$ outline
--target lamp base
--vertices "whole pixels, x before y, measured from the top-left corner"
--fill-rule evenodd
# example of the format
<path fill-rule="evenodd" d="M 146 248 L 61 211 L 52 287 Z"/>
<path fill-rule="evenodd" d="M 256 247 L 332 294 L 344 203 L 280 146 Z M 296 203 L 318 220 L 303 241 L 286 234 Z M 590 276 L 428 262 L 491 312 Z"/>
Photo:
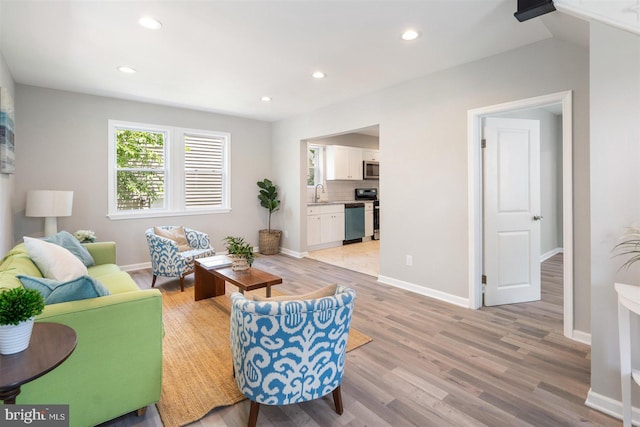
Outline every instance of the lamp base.
<path fill-rule="evenodd" d="M 57 233 L 57 217 L 45 217 L 45 224 L 44 233 L 45 237 L 48 237 L 53 235 Z"/>

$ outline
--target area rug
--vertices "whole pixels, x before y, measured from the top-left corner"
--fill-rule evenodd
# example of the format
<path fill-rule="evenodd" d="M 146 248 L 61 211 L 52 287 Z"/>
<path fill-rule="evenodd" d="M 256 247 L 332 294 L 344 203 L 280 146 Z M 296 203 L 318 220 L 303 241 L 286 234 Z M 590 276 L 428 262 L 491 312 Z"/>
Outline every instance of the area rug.
<path fill-rule="evenodd" d="M 244 395 L 238 389 L 232 374 L 232 363 L 229 339 L 230 295 L 235 288 L 228 285 L 227 295 L 194 302 L 194 291 L 192 286 L 182 291 L 168 283 L 160 288 L 163 294 L 163 315 L 165 334 L 163 341 L 163 380 L 161 400 L 156 404 L 165 427 L 181 426 L 199 420 L 216 407 L 231 405 L 245 399 Z M 372 339 L 351 327 L 347 351 L 350 351 L 371 341 Z M 264 294 L 264 288 L 253 292 Z M 274 290 L 273 295 L 279 294 Z"/>

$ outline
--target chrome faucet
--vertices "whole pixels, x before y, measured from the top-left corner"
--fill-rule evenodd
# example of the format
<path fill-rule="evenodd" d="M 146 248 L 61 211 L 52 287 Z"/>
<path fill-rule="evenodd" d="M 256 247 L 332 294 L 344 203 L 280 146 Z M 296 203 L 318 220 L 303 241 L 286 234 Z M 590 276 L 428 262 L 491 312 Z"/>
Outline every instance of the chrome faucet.
<path fill-rule="evenodd" d="M 318 184 L 315 186 L 315 190 L 314 203 L 317 203 L 319 199 L 318 196 L 318 187 L 322 187 L 322 193 L 326 192 L 325 191 L 324 188 L 322 184 Z"/>

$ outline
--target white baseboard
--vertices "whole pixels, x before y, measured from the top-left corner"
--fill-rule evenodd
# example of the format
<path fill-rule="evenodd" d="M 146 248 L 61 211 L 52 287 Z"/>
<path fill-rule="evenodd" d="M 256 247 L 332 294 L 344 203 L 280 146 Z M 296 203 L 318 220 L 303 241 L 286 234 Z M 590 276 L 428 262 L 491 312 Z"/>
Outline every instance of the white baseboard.
<path fill-rule="evenodd" d="M 132 271 L 151 268 L 151 262 L 140 263 L 127 265 L 118 266 L 120 269 L 127 272 Z M 294 251 L 284 248 L 280 248 L 280 253 L 281 253 L 298 258 L 303 258 L 308 254 L 305 252 L 298 252 Z M 255 247 L 253 252 L 259 256 L 259 252 L 258 247 Z M 225 252 L 216 252 L 216 255 L 223 255 L 227 254 L 226 250 Z"/>
<path fill-rule="evenodd" d="M 466 308 L 469 308 L 469 299 L 453 295 L 447 293 L 422 286 L 407 282 L 385 276 L 379 275 L 378 280 L 379 282 L 403 289 L 422 295 L 436 299 L 459 306 Z"/>
<path fill-rule="evenodd" d="M 295 251 L 282 247 L 280 247 L 280 253 L 294 257 L 300 259 L 305 257 L 308 253 L 306 252 L 299 252 Z"/>
<path fill-rule="evenodd" d="M 591 408 L 599 411 L 618 419 L 622 419 L 622 405 L 621 401 L 613 399 L 607 396 L 597 393 L 590 389 L 588 393 L 585 405 Z M 640 425 L 640 409 L 633 407 L 632 410 L 632 425 Z"/>
<path fill-rule="evenodd" d="M 563 253 L 564 252 L 562 247 L 558 247 L 541 255 L 540 260 L 540 262 L 543 262 L 550 258 L 559 253 Z"/>
<path fill-rule="evenodd" d="M 314 251 L 331 248 L 339 247 L 343 246 L 343 242 L 342 241 L 338 241 L 336 242 L 332 242 L 321 244 L 308 246 L 308 251 Z"/>
<path fill-rule="evenodd" d="M 591 345 L 591 334 L 586 332 L 575 330 L 573 330 L 572 335 L 570 338 L 576 341 L 580 342 L 584 344 Z"/>
<path fill-rule="evenodd" d="M 149 260 L 149 262 L 134 264 L 119 266 L 120 269 L 124 271 L 132 271 L 151 268 L 151 263 Z"/>

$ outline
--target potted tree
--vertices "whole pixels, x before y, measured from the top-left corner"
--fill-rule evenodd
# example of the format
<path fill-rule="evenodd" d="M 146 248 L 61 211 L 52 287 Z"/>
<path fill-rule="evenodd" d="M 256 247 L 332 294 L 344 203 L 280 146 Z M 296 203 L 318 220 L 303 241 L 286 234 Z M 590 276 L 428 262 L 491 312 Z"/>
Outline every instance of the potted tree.
<path fill-rule="evenodd" d="M 254 260 L 253 246 L 241 237 L 228 236 L 223 239 L 225 242 L 225 247 L 232 261 L 232 269 L 235 271 L 241 271 L 250 268 Z"/>
<path fill-rule="evenodd" d="M 44 300 L 41 294 L 37 290 L 20 287 L 0 291 L 0 354 L 6 355 L 17 353 L 24 350 L 28 347 L 35 318 L 36 315 L 41 314 L 44 308 Z"/>
<path fill-rule="evenodd" d="M 259 188 L 260 188 L 258 196 L 261 206 L 268 210 L 268 228 L 266 229 L 259 230 L 259 251 L 261 254 L 270 255 L 278 253 L 278 251 L 282 230 L 271 230 L 271 215 L 279 209 L 280 205 L 280 201 L 278 198 L 277 187 L 269 179 L 265 178 L 264 180 L 256 182 Z"/>

